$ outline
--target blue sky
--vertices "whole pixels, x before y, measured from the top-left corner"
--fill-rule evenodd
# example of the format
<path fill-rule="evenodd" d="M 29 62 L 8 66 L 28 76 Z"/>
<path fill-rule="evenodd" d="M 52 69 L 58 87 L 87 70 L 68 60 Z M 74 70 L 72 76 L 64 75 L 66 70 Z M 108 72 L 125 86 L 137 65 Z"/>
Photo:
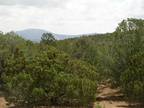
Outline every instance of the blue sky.
<path fill-rule="evenodd" d="M 30 28 L 38 28 L 48 30 L 56 33 L 69 34 L 74 34 L 93 33 L 101 33 L 110 32 L 114 31 L 118 24 L 120 22 L 124 19 L 133 17 L 136 18 L 144 18 L 144 0 L 0 0 L 0 30 L 1 30 L 5 32 L 12 30 L 18 30 Z"/>

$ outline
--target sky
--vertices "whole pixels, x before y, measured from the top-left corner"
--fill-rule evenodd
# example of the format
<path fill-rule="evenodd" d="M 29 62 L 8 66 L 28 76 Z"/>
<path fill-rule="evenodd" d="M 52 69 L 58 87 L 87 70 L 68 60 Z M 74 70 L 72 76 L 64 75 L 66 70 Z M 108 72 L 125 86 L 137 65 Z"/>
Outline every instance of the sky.
<path fill-rule="evenodd" d="M 144 18 L 144 0 L 0 0 L 0 30 L 6 32 L 13 30 L 14 31 L 31 28 L 44 29 L 55 33 L 68 34 L 75 34 L 94 33 L 100 33 L 113 32 L 118 25 L 123 19 L 130 18 Z"/>

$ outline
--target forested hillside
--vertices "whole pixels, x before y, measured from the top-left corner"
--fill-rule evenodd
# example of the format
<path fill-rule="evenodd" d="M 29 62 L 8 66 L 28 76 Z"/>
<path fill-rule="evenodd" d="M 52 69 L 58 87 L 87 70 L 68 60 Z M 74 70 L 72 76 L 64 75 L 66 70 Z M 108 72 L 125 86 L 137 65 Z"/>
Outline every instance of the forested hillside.
<path fill-rule="evenodd" d="M 69 39 L 61 41 L 58 41 L 56 47 L 61 50 L 65 51 L 73 57 L 87 62 L 94 66 L 99 74 L 101 79 L 99 80 L 104 81 L 108 79 L 109 79 L 114 86 L 119 86 L 126 96 L 128 98 L 136 100 L 141 101 L 143 102 L 144 96 L 144 20 L 138 19 L 128 19 L 122 21 L 117 28 L 114 33 L 109 33 L 100 35 L 84 36 L 79 38 Z"/>
<path fill-rule="evenodd" d="M 35 43 L 31 41 L 24 39 L 12 32 L 4 34 L 1 31 L 0 36 L 0 81 L 1 89 L 7 94 L 6 97 L 10 103 L 11 101 L 16 105 L 41 106 L 51 105 L 76 106 L 83 106 L 90 107 L 92 103 L 96 101 L 97 93 L 97 89 L 100 83 L 103 82 L 109 81 L 113 87 L 119 87 L 125 98 L 131 101 L 136 101 L 142 103 L 144 102 L 144 20 L 138 19 L 128 19 L 122 21 L 114 32 L 105 34 L 89 35 L 80 37 L 63 40 L 56 40 L 51 33 L 43 33 L 40 43 Z"/>

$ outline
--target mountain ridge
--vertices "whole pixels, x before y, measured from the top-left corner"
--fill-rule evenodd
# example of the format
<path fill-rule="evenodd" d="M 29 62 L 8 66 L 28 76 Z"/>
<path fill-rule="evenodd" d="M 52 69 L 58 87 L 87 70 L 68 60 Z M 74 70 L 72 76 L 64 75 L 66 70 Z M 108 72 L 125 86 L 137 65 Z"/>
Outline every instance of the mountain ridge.
<path fill-rule="evenodd" d="M 70 38 L 79 37 L 85 35 L 89 35 L 91 34 L 86 34 L 74 35 L 60 34 L 54 33 L 47 30 L 41 29 L 31 28 L 26 29 L 17 31 L 16 30 L 16 34 L 17 34 L 21 36 L 26 39 L 33 41 L 40 41 L 41 39 L 42 34 L 45 33 L 52 33 L 57 40 L 62 40 Z M 90 33 L 93 34 L 98 34 L 96 33 Z"/>

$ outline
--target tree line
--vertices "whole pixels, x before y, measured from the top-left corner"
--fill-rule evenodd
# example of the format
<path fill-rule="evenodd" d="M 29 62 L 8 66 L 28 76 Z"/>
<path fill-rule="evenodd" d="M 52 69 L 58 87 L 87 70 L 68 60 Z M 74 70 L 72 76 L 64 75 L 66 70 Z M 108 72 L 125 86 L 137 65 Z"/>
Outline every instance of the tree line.
<path fill-rule="evenodd" d="M 29 40 L 24 39 L 13 32 L 7 33 L 5 34 L 1 32 L 0 35 L 0 81 L 1 87 L 7 94 L 7 99 L 17 105 L 30 105 L 34 106 L 49 105 L 56 105 L 79 106 L 88 106 L 95 101 L 97 94 L 97 88 L 100 82 L 104 81 L 109 80 L 112 85 L 116 87 L 119 87 L 124 94 L 126 98 L 140 102 L 144 102 L 144 20 L 140 19 L 131 19 L 124 20 L 120 23 L 115 32 L 111 33 L 91 35 L 83 36 L 76 38 L 61 40 L 56 40 L 51 33 L 47 33 L 43 34 L 40 42 L 36 43 Z"/>

